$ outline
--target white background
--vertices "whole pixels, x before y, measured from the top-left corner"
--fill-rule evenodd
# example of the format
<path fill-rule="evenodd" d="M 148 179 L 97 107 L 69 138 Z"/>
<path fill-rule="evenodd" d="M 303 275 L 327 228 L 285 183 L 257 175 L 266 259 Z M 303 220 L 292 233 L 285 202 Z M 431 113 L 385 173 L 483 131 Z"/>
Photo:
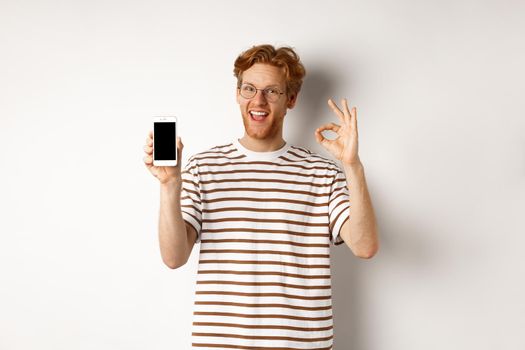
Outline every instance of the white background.
<path fill-rule="evenodd" d="M 294 1 L 12 1 L 0 0 L 0 350 L 29 349 L 189 349 L 192 307 L 197 257 L 197 248 L 186 265 L 173 271 L 161 262 L 157 233 L 159 182 L 143 167 L 143 147 L 152 115 L 174 114 L 179 117 L 184 150 L 183 163 L 193 154 L 242 136 L 244 131 L 235 97 L 234 61 L 240 52 L 256 44 L 290 45 L 297 50 L 308 72 L 297 105 L 286 117 L 284 138 L 289 142 L 329 156 L 314 140 L 314 129 L 336 119 L 325 102 L 331 96 L 338 104 L 344 96 L 358 109 L 359 150 L 380 228 L 380 251 L 372 260 L 357 259 L 344 244 L 333 249 L 335 350 L 438 349 L 524 349 L 525 301 L 525 225 L 519 217 L 525 210 L 525 99 L 523 95 L 525 76 L 525 4 L 521 1 L 322 1 L 318 2 Z"/>

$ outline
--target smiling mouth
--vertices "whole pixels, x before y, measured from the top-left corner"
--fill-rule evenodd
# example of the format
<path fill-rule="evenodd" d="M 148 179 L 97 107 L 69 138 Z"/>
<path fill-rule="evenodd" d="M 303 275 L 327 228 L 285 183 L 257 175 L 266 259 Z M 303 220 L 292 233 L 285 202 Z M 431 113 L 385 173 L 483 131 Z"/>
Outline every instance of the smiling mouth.
<path fill-rule="evenodd" d="M 249 113 L 251 117 L 252 120 L 257 121 L 263 121 L 269 114 L 268 112 L 258 111 L 249 111 Z"/>

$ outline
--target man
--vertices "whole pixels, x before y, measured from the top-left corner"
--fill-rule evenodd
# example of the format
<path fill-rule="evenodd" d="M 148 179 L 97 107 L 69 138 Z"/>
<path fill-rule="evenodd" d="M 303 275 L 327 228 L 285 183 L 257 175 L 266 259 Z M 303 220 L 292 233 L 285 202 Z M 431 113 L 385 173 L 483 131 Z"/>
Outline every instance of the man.
<path fill-rule="evenodd" d="M 288 110 L 295 106 L 305 72 L 297 54 L 289 47 L 274 48 L 270 45 L 258 45 L 240 54 L 234 65 L 234 74 L 237 78 L 236 96 L 245 128 L 244 136 L 191 156 L 183 171 L 178 167 L 156 167 L 152 165 L 152 133 L 147 137 L 145 164 L 161 183 L 159 237 L 162 259 L 168 267 L 177 268 L 185 264 L 195 243 L 201 243 L 200 249 L 192 339 L 195 349 L 331 349 L 333 341 L 329 245 L 344 242 L 357 257 L 370 258 L 378 251 L 377 227 L 365 179 L 363 166 L 358 156 L 356 108 L 349 109 L 345 99 L 341 110 L 331 99 L 327 102 L 341 124 L 328 123 L 315 130 L 315 137 L 342 165 L 306 149 L 288 144 L 282 137 L 283 120 Z M 339 136 L 333 140 L 326 139 L 321 133 L 325 130 L 332 130 Z M 179 160 L 182 159 L 183 142 L 178 137 Z"/>

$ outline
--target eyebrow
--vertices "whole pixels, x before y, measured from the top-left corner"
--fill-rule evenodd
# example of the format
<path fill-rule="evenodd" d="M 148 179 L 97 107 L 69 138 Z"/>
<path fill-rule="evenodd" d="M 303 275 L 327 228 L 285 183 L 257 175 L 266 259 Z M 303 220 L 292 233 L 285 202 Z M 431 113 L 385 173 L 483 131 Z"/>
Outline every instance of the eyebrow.
<path fill-rule="evenodd" d="M 264 87 L 265 89 L 271 87 L 275 87 L 280 88 L 279 84 L 272 84 L 270 85 L 266 85 L 268 86 Z M 255 86 L 255 84 L 247 81 L 243 81 L 243 83 L 249 84 Z"/>

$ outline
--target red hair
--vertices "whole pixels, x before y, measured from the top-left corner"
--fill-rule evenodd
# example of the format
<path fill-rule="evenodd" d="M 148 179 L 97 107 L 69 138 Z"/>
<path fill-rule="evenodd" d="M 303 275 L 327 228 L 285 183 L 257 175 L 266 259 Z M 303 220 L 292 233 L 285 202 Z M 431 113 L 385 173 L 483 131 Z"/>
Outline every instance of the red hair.
<path fill-rule="evenodd" d="M 286 92 L 288 96 L 293 95 L 297 95 L 301 89 L 303 77 L 305 76 L 305 69 L 297 53 L 290 47 L 281 47 L 277 48 L 268 44 L 254 46 L 240 54 L 234 62 L 234 75 L 237 79 L 238 86 L 240 86 L 242 81 L 242 73 L 250 68 L 254 63 L 265 63 L 283 69 L 286 77 Z"/>

